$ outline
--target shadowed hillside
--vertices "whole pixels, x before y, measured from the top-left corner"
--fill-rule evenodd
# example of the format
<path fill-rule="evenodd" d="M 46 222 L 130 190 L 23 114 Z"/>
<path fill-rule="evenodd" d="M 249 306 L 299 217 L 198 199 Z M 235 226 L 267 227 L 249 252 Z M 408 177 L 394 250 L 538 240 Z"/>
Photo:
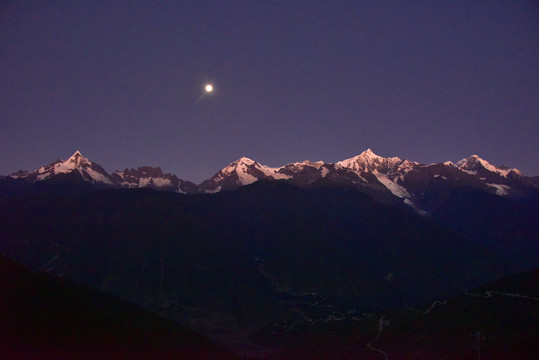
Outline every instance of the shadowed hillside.
<path fill-rule="evenodd" d="M 182 328 L 170 321 L 147 312 L 133 305 L 110 296 L 43 273 L 34 273 L 4 257 L 0 257 L 0 352 L 3 359 L 30 359 L 49 360 L 70 359 L 197 359 L 201 360 L 222 359 L 238 359 L 235 355 L 215 345 L 203 337 L 189 330 Z"/>

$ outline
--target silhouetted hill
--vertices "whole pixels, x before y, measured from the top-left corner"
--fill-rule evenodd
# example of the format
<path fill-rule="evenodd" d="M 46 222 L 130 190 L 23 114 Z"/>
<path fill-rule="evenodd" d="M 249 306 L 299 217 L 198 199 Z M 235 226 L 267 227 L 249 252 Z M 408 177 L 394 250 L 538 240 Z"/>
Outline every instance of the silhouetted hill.
<path fill-rule="evenodd" d="M 69 360 L 80 359 L 208 359 L 237 359 L 238 357 L 190 330 L 182 328 L 171 321 L 149 313 L 129 303 L 61 278 L 56 278 L 44 273 L 34 273 L 0 255 L 0 354 L 3 359 Z"/>

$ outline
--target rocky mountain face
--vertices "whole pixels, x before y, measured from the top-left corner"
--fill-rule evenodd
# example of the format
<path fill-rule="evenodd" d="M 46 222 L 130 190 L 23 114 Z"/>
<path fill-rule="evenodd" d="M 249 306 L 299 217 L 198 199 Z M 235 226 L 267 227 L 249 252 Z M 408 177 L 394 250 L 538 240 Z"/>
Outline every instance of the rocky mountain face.
<path fill-rule="evenodd" d="M 168 173 L 164 174 L 159 167 L 149 167 L 146 166 L 135 169 L 126 169 L 122 171 L 116 171 L 110 175 L 111 181 L 116 185 L 122 188 L 141 188 L 145 187 L 157 190 L 170 191 L 186 194 L 189 193 L 195 193 L 197 189 L 196 185 L 188 181 L 182 180 L 175 175 Z"/>

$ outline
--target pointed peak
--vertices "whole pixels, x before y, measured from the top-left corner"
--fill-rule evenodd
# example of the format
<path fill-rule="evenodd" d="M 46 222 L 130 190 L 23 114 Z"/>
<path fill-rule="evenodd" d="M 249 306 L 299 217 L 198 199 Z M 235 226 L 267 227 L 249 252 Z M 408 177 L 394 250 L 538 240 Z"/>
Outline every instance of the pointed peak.
<path fill-rule="evenodd" d="M 369 162 L 374 161 L 383 161 L 396 162 L 400 162 L 401 160 L 400 158 L 396 157 L 390 157 L 386 158 L 378 155 L 373 152 L 369 147 L 368 149 L 364 151 L 360 154 L 355 157 L 355 159 L 360 159 L 360 160 Z"/>
<path fill-rule="evenodd" d="M 400 158 L 396 157 L 385 158 L 377 155 L 369 148 L 358 155 L 352 158 L 337 162 L 336 164 L 345 168 L 349 168 L 355 171 L 363 171 L 372 172 L 376 170 L 381 173 L 387 173 L 396 170 L 397 168 L 402 162 Z"/>
<path fill-rule="evenodd" d="M 78 166 L 83 163 L 90 163 L 90 161 L 84 157 L 82 155 L 78 149 L 69 159 L 64 162 L 67 163 L 73 163 L 77 165 L 75 166 Z"/>
<path fill-rule="evenodd" d="M 479 162 L 484 162 L 485 160 L 479 156 L 475 154 L 470 156 L 466 159 L 464 159 L 468 161 Z"/>
<path fill-rule="evenodd" d="M 257 163 L 253 160 L 249 158 L 245 157 L 241 157 L 235 161 L 230 163 L 224 168 L 219 172 L 221 172 L 225 174 L 228 174 L 233 172 L 237 172 L 239 168 L 249 167 L 254 164 L 256 164 Z"/>
<path fill-rule="evenodd" d="M 366 157 L 364 156 L 371 157 L 380 157 L 374 153 L 369 147 L 368 149 L 362 152 L 359 156 Z"/>
<path fill-rule="evenodd" d="M 76 150 L 74 154 L 68 159 L 69 160 L 67 161 L 72 160 L 79 158 L 84 158 L 79 150 Z"/>
<path fill-rule="evenodd" d="M 479 163 L 481 164 L 488 163 L 487 161 L 483 159 L 479 156 L 474 154 L 466 158 L 464 158 L 457 162 L 457 166 L 460 167 L 467 165 L 468 166 L 474 165 Z"/>
<path fill-rule="evenodd" d="M 242 157 L 240 158 L 229 165 L 238 164 L 244 164 L 251 165 L 255 163 L 255 161 L 249 158 L 245 157 Z"/>
<path fill-rule="evenodd" d="M 376 160 L 380 161 L 385 160 L 400 161 L 400 158 L 396 157 L 385 158 L 376 154 L 369 147 L 368 149 L 364 151 L 360 154 L 355 157 L 355 158 L 364 160 L 365 161 L 376 161 Z"/>

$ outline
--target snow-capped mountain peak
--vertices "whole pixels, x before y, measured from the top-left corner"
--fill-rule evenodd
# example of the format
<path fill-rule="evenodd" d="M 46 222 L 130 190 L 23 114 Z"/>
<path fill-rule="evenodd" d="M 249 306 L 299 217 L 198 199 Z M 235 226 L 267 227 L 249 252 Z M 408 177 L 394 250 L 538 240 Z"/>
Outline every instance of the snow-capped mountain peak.
<path fill-rule="evenodd" d="M 71 160 L 82 159 L 80 158 L 85 159 L 82 155 L 80 151 L 78 150 L 76 150 L 74 154 L 68 159 L 68 161 Z"/>
<path fill-rule="evenodd" d="M 472 155 L 457 162 L 456 166 L 460 169 L 471 174 L 477 174 L 480 172 L 485 172 L 485 170 L 492 173 L 498 174 L 506 178 L 510 171 L 518 175 L 522 175 L 518 169 L 511 169 L 504 167 L 500 167 L 493 165 L 487 161 L 483 159 L 477 155 Z"/>
<path fill-rule="evenodd" d="M 381 157 L 376 154 L 369 148 L 357 156 L 364 159 L 380 159 L 383 157 Z"/>
<path fill-rule="evenodd" d="M 54 174 L 64 173 L 68 173 L 78 168 L 87 168 L 92 166 L 92 162 L 82 156 L 82 154 L 77 150 L 68 160 L 64 161 L 57 162 L 52 169 Z"/>
<path fill-rule="evenodd" d="M 208 180 L 205 181 L 199 185 L 206 192 L 212 192 L 219 191 L 223 189 L 230 189 L 245 185 L 251 184 L 259 180 L 268 178 L 273 179 L 287 179 L 289 176 L 279 172 L 282 168 L 274 168 L 262 165 L 259 163 L 247 157 L 242 157 L 221 170 Z"/>
<path fill-rule="evenodd" d="M 194 193 L 198 191 L 197 186 L 192 182 L 181 180 L 176 176 L 169 173 L 165 173 L 158 167 L 152 167 L 144 166 L 137 169 L 126 169 L 123 171 L 116 171 L 109 175 L 101 166 L 84 157 L 78 149 L 73 155 L 66 160 L 58 160 L 48 165 L 45 165 L 33 171 L 19 171 L 10 175 L 9 178 L 16 181 L 21 181 L 28 185 L 40 182 L 53 180 L 56 183 L 89 183 L 97 189 L 108 188 L 138 188 L 147 187 L 159 190 L 172 191 L 182 193 Z"/>
<path fill-rule="evenodd" d="M 109 175 L 102 167 L 86 158 L 78 150 L 66 160 L 59 160 L 32 171 L 19 171 L 0 179 L 18 191 L 37 183 L 40 189 L 47 188 L 49 182 L 57 188 L 67 183 L 84 184 L 84 189 L 89 188 L 88 183 L 96 189 L 111 188 L 134 188 L 149 187 L 155 189 L 191 194 L 204 192 L 211 193 L 223 190 L 232 190 L 255 182 L 262 179 L 285 180 L 300 186 L 322 186 L 326 184 L 336 184 L 354 187 L 386 201 L 394 201 L 387 197 L 392 194 L 419 211 L 431 205 L 424 202 L 425 189 L 434 192 L 444 188 L 460 188 L 471 187 L 480 189 L 502 196 L 524 196 L 529 192 L 539 189 L 539 177 L 525 177 L 519 171 L 502 166 L 495 166 L 475 154 L 456 163 L 448 162 L 427 165 L 395 157 L 384 158 L 367 149 L 357 156 L 335 163 L 305 161 L 292 163 L 279 167 L 269 167 L 247 157 L 242 157 L 224 167 L 211 178 L 198 185 L 182 180 L 171 174 L 165 173 L 158 167 L 142 167 L 115 172 Z"/>
<path fill-rule="evenodd" d="M 259 167 L 261 166 L 255 161 L 249 158 L 245 157 L 241 157 L 241 158 L 231 163 L 226 167 L 221 170 L 224 174 L 229 174 L 231 173 L 240 171 L 241 172 L 248 168 L 252 166 Z"/>
<path fill-rule="evenodd" d="M 9 177 L 16 179 L 23 179 L 32 183 L 49 179 L 57 175 L 74 173 L 82 178 L 82 180 L 94 183 L 112 184 L 106 171 L 100 166 L 91 162 L 91 161 L 86 158 L 77 150 L 71 157 L 66 160 L 58 160 L 46 166 L 42 166 L 38 169 L 33 171 L 27 171 L 14 173 Z"/>
<path fill-rule="evenodd" d="M 235 163 L 243 163 L 249 165 L 251 165 L 257 162 L 247 157 L 241 157 L 241 158 L 235 161 Z"/>
<path fill-rule="evenodd" d="M 400 158 L 396 157 L 385 158 L 377 155 L 370 149 L 367 149 L 360 154 L 354 157 L 338 162 L 337 161 L 337 165 L 351 169 L 355 171 L 364 172 L 374 172 L 375 170 L 381 173 L 388 173 L 395 170 L 402 161 Z"/>

